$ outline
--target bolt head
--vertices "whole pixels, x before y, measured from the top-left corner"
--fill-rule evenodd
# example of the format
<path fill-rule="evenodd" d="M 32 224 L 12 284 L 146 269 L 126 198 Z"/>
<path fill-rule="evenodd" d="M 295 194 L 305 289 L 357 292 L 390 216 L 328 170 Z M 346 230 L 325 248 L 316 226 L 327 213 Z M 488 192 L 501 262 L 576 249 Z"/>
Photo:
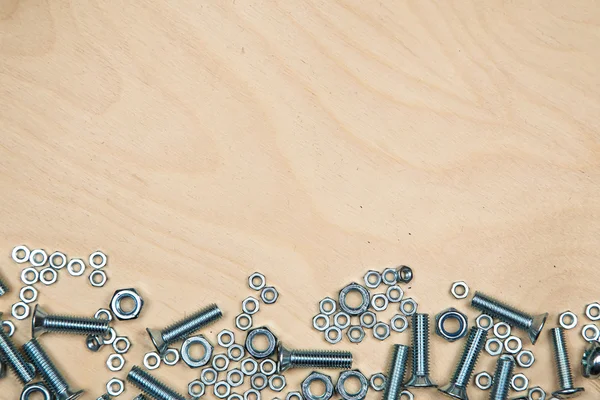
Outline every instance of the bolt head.
<path fill-rule="evenodd" d="M 423 388 L 428 387 L 437 387 L 438 385 L 433 382 L 428 375 L 420 375 L 414 374 L 405 385 L 407 387 Z"/>
<path fill-rule="evenodd" d="M 66 391 L 58 394 L 56 394 L 56 399 L 59 400 L 74 400 L 82 396 L 84 392 L 83 390 L 75 391 L 70 390 L 72 389 L 67 389 Z"/>
<path fill-rule="evenodd" d="M 32 338 L 36 338 L 47 332 L 47 331 L 43 326 L 46 318 L 49 314 L 38 304 L 36 304 L 33 314 L 32 319 Z"/>
<path fill-rule="evenodd" d="M 531 326 L 527 332 L 529 338 L 532 344 L 535 344 L 544 327 L 546 320 L 549 314 L 545 312 L 544 314 L 540 314 L 534 317 L 533 321 Z"/>
<path fill-rule="evenodd" d="M 291 367 L 291 351 L 285 347 L 282 342 L 279 342 L 278 347 L 278 355 L 277 370 L 278 374 L 279 374 Z"/>
<path fill-rule="evenodd" d="M 585 390 L 584 388 L 572 388 L 568 389 L 561 389 L 554 392 L 553 391 L 553 396 L 559 399 L 568 399 L 580 396 Z"/>
<path fill-rule="evenodd" d="M 468 400 L 467 392 L 465 387 L 458 386 L 452 382 L 448 384 L 437 389 L 442 393 L 446 395 L 446 396 L 461 400 Z"/>
<path fill-rule="evenodd" d="M 600 342 L 594 342 L 589 345 L 586 349 L 583 355 L 582 360 L 582 364 L 583 376 L 587 378 L 597 379 L 600 378 Z"/>
<path fill-rule="evenodd" d="M 161 332 L 159 330 L 155 329 L 146 328 L 147 332 L 150 336 L 151 340 L 155 347 L 158 353 L 162 356 L 165 352 L 167 349 L 167 344 L 163 339 Z"/>

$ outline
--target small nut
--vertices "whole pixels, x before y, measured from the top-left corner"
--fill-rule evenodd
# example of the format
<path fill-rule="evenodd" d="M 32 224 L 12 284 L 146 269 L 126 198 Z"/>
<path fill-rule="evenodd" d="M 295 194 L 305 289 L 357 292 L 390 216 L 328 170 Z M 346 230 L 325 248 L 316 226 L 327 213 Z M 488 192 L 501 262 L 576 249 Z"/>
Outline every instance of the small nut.
<path fill-rule="evenodd" d="M 269 383 L 268 381 L 269 387 L 270 389 L 275 392 L 281 392 L 286 386 L 286 381 L 285 376 L 277 374 L 273 374 L 269 379 Z"/>
<path fill-rule="evenodd" d="M 114 397 L 118 396 L 123 393 L 124 389 L 124 382 L 120 379 L 116 378 L 112 378 L 112 379 L 108 381 L 106 385 L 106 389 L 108 394 Z"/>
<path fill-rule="evenodd" d="M 390 322 L 390 326 L 393 331 L 398 332 L 403 332 L 408 328 L 409 324 L 407 318 L 403 315 L 399 314 L 395 314 L 397 315 L 393 316 Z"/>
<path fill-rule="evenodd" d="M 590 304 L 586 306 L 586 311 L 585 311 L 587 318 L 593 321 L 597 321 L 600 320 L 600 303 L 596 302 Z"/>
<path fill-rule="evenodd" d="M 523 368 L 529 368 L 534 364 L 535 360 L 534 353 L 528 350 L 523 350 L 516 356 L 516 361 L 519 366 Z"/>
<path fill-rule="evenodd" d="M 387 309 L 389 301 L 386 295 L 382 293 L 376 293 L 378 294 L 374 294 L 371 298 L 371 307 L 375 310 L 379 312 L 381 311 L 385 311 Z"/>
<path fill-rule="evenodd" d="M 267 358 L 267 359 L 262 360 L 260 364 L 260 372 L 267 376 L 271 376 L 277 372 L 277 365 L 275 361 Z"/>
<path fill-rule="evenodd" d="M 214 369 L 211 367 L 207 367 L 202 370 L 200 376 L 200 380 L 207 386 L 209 386 L 215 384 L 218 380 L 218 372 Z"/>
<path fill-rule="evenodd" d="M 278 299 L 279 294 L 275 287 L 270 286 L 268 287 L 264 287 L 261 292 L 261 300 L 266 304 L 274 304 Z"/>
<path fill-rule="evenodd" d="M 301 393 L 297 391 L 291 391 L 293 392 L 288 392 L 285 398 L 285 400 L 304 400 Z M 249 399 L 244 399 L 247 400 Z"/>
<path fill-rule="evenodd" d="M 254 375 L 258 370 L 258 362 L 252 358 L 247 358 L 242 361 L 240 366 L 242 371 L 245 375 L 250 376 Z"/>
<path fill-rule="evenodd" d="M 501 340 L 497 338 L 493 337 L 486 340 L 485 349 L 487 353 L 491 356 L 497 356 L 501 354 L 503 350 L 503 344 Z"/>
<path fill-rule="evenodd" d="M 511 326 L 504 322 L 499 322 L 494 325 L 494 326 L 493 330 L 496 337 L 502 340 L 503 340 L 511 336 Z"/>
<path fill-rule="evenodd" d="M 400 311 L 401 311 L 407 316 L 411 316 L 417 312 L 418 304 L 416 301 L 411 298 L 406 298 L 401 301 L 400 306 Z"/>
<path fill-rule="evenodd" d="M 127 336 L 118 336 L 112 344 L 113 348 L 114 349 L 116 353 L 121 354 L 127 353 L 131 346 L 131 343 Z"/>
<path fill-rule="evenodd" d="M 243 346 L 234 343 L 234 344 L 228 347 L 227 349 L 227 353 L 230 360 L 235 362 L 239 361 L 243 359 L 245 355 L 245 350 Z"/>
<path fill-rule="evenodd" d="M 220 353 L 222 354 L 217 354 L 213 357 L 212 362 L 212 366 L 216 371 L 220 372 L 225 371 L 228 369 L 229 365 L 229 359 L 226 354 Z"/>
<path fill-rule="evenodd" d="M 12 337 L 14 334 L 16 329 L 14 324 L 12 321 L 8 320 L 2 320 L 0 327 L 6 334 L 8 337 Z"/>
<path fill-rule="evenodd" d="M 320 301 L 319 306 L 320 313 L 326 315 L 331 315 L 335 313 L 337 308 L 337 304 L 335 300 L 329 297 L 326 297 Z"/>
<path fill-rule="evenodd" d="M 325 331 L 330 325 L 330 321 L 328 316 L 324 314 L 317 314 L 313 319 L 313 327 L 318 331 Z"/>
<path fill-rule="evenodd" d="M 390 336 L 390 326 L 387 324 L 383 322 L 377 322 L 373 328 L 373 336 L 377 339 L 382 341 L 386 339 Z"/>
<path fill-rule="evenodd" d="M 373 270 L 368 270 L 364 277 L 364 282 L 366 287 L 373 289 L 377 288 L 380 284 L 381 284 L 382 280 L 381 274 L 377 271 Z"/>
<path fill-rule="evenodd" d="M 397 271 L 398 278 L 398 282 L 406 284 L 412 281 L 413 277 L 413 272 L 411 268 L 408 266 L 404 265 L 399 267 Z"/>
<path fill-rule="evenodd" d="M 180 358 L 180 352 L 175 348 L 167 348 L 162 356 L 162 361 L 163 361 L 165 365 L 172 366 L 176 365 L 179 362 Z"/>
<path fill-rule="evenodd" d="M 372 328 L 376 323 L 377 321 L 376 314 L 371 311 L 367 311 L 363 313 L 359 316 L 361 326 L 368 329 Z"/>
<path fill-rule="evenodd" d="M 362 342 L 365 337 L 365 332 L 362 326 L 354 325 L 355 326 L 350 326 L 347 332 L 347 336 L 350 342 L 353 343 L 358 343 Z"/>
<path fill-rule="evenodd" d="M 235 368 L 230 370 L 227 373 L 226 380 L 228 384 L 232 387 L 237 387 L 243 384 L 244 382 L 244 375 L 240 369 Z"/>
<path fill-rule="evenodd" d="M 338 380 L 336 384 L 336 390 L 343 400 L 363 400 L 366 396 L 369 386 L 369 382 L 365 376 L 358 370 L 348 370 L 340 373 Z M 358 390 L 353 390 L 350 392 L 347 390 L 345 384 L 347 380 L 353 378 L 359 381 L 360 386 Z"/>
<path fill-rule="evenodd" d="M 371 388 L 376 391 L 383 391 L 385 388 L 387 379 L 385 375 L 382 373 L 376 373 L 372 375 L 371 376 L 369 380 Z"/>
<path fill-rule="evenodd" d="M 109 370 L 114 371 L 112 372 L 120 371 L 123 367 L 125 363 L 125 361 L 124 357 L 120 354 L 111 354 L 108 358 L 106 364 Z"/>
<path fill-rule="evenodd" d="M 465 281 L 459 281 L 455 282 L 454 282 L 451 288 L 451 292 L 453 296 L 457 299 L 464 299 L 468 297 L 469 292 L 469 288 Z"/>
<path fill-rule="evenodd" d="M 222 347 L 227 348 L 235 343 L 235 336 L 233 332 L 227 329 L 223 329 L 223 330 L 219 332 L 217 336 L 217 340 L 218 344 Z"/>
<path fill-rule="evenodd" d="M 478 388 L 482 390 L 486 390 L 490 389 L 493 383 L 493 379 L 491 375 L 487 372 L 484 372 L 486 371 L 478 373 L 475 377 L 475 383 Z"/>
<path fill-rule="evenodd" d="M 391 285 L 393 286 L 389 286 L 386 292 L 386 295 L 390 303 L 398 303 L 402 300 L 404 293 L 404 291 L 397 285 Z"/>
<path fill-rule="evenodd" d="M 522 349 L 522 342 L 520 338 L 515 336 L 509 336 L 504 342 L 504 348 L 507 353 L 511 354 L 515 354 L 519 353 Z"/>
<path fill-rule="evenodd" d="M 561 313 L 559 317 L 559 322 L 560 326 L 564 329 L 572 329 L 577 326 L 578 321 L 578 317 L 572 312 L 570 311 L 566 311 L 562 313 Z"/>
<path fill-rule="evenodd" d="M 334 390 L 334 386 L 331 376 L 318 372 L 314 371 L 306 377 L 301 385 L 301 389 L 304 399 L 309 400 L 329 400 L 333 396 Z M 325 389 L 323 394 L 313 394 L 311 390 L 311 385 L 315 382 L 320 382 L 324 385 Z"/>
<path fill-rule="evenodd" d="M 268 385 L 268 377 L 262 373 L 259 372 L 251 376 L 251 388 L 260 391 L 267 387 Z"/>
<path fill-rule="evenodd" d="M 245 342 L 245 347 L 247 352 L 254 358 L 259 359 L 267 358 L 274 354 L 276 350 L 277 344 L 277 338 L 269 328 L 263 326 L 263 327 L 254 328 L 248 332 Z M 268 345 L 264 350 L 257 348 L 254 344 L 254 338 L 264 336 L 267 340 Z"/>
<path fill-rule="evenodd" d="M 534 399 L 539 400 L 545 400 L 546 398 L 546 393 L 541 387 L 537 386 L 536 387 L 530 388 L 528 394 L 528 398 L 532 400 Z"/>
<path fill-rule="evenodd" d="M 142 298 L 135 289 L 131 288 L 125 289 L 120 289 L 115 292 L 111 300 L 111 308 L 112 312 L 118 320 L 129 320 L 138 318 L 142 310 L 144 303 Z M 123 310 L 121 306 L 121 302 L 126 299 L 130 299 L 134 302 L 134 306 L 132 310 L 128 311 Z"/>
<path fill-rule="evenodd" d="M 476 319 L 476 324 L 478 328 L 488 331 L 492 328 L 494 324 L 493 322 L 493 318 L 490 316 L 486 314 L 480 314 Z"/>
<path fill-rule="evenodd" d="M 11 314 L 15 319 L 20 320 L 26 319 L 29 315 L 30 311 L 30 309 L 29 305 L 23 302 L 18 302 L 12 305 Z"/>
<path fill-rule="evenodd" d="M 381 276 L 383 283 L 389 286 L 394 285 L 398 282 L 398 277 L 396 269 L 392 268 L 385 268 L 381 274 Z"/>
<path fill-rule="evenodd" d="M 334 317 L 334 325 L 340 329 L 343 330 L 347 328 L 350 324 L 350 316 L 344 312 L 340 311 L 341 312 L 336 313 Z"/>
<path fill-rule="evenodd" d="M 596 325 L 592 324 L 589 324 L 584 326 L 581 333 L 582 333 L 582 337 L 588 342 L 592 342 L 597 341 L 600 339 L 600 330 Z"/>
<path fill-rule="evenodd" d="M 99 319 L 104 319 L 110 321 L 112 321 L 113 317 L 111 312 L 110 311 L 110 310 L 103 308 L 101 308 L 95 313 L 94 318 Z"/>
<path fill-rule="evenodd" d="M 195 399 L 202 397 L 205 393 L 205 385 L 199 380 L 195 380 L 191 382 L 190 382 L 188 386 L 188 392 L 191 397 Z"/>
<path fill-rule="evenodd" d="M 335 344 L 339 343 L 342 339 L 342 333 L 341 329 L 335 326 L 330 326 L 325 332 L 325 340 L 331 344 Z"/>
<path fill-rule="evenodd" d="M 252 315 L 258 312 L 260 308 L 260 304 L 258 300 L 255 298 L 251 296 L 250 296 L 243 300 L 242 305 L 242 311 L 248 315 Z"/>
<path fill-rule="evenodd" d="M 38 293 L 37 289 L 33 286 L 25 286 L 20 289 L 19 297 L 22 302 L 27 303 L 31 303 L 36 301 L 38 296 Z"/>
<path fill-rule="evenodd" d="M 151 370 L 157 369 L 160 365 L 161 363 L 161 359 L 158 353 L 154 352 L 149 352 L 144 355 L 143 363 L 146 369 Z"/>
<path fill-rule="evenodd" d="M 261 394 L 258 390 L 251 388 L 247 390 L 246 390 L 243 395 L 244 400 L 261 400 Z M 304 400 L 300 398 L 296 400 Z"/>
<path fill-rule="evenodd" d="M 86 339 L 86 345 L 89 350 L 93 352 L 98 352 L 103 345 L 104 345 L 103 340 L 99 335 L 88 335 Z"/>
<path fill-rule="evenodd" d="M 519 392 L 523 391 L 527 389 L 529 385 L 529 381 L 527 377 L 523 374 L 521 373 L 516 373 L 518 374 L 514 374 L 511 380 L 511 386 L 513 390 Z"/>
<path fill-rule="evenodd" d="M 251 328 L 253 323 L 252 316 L 244 313 L 241 313 L 236 317 L 235 322 L 236 327 L 240 330 L 245 331 Z"/>
<path fill-rule="evenodd" d="M 230 395 L 231 389 L 230 385 L 227 382 L 223 381 L 218 381 L 220 382 L 216 382 L 213 388 L 213 392 L 216 397 L 220 399 L 224 399 L 228 397 Z"/>
<path fill-rule="evenodd" d="M 249 287 L 254 290 L 260 290 L 264 288 L 266 284 L 266 279 L 264 275 L 258 272 L 255 272 L 249 276 L 248 281 Z"/>

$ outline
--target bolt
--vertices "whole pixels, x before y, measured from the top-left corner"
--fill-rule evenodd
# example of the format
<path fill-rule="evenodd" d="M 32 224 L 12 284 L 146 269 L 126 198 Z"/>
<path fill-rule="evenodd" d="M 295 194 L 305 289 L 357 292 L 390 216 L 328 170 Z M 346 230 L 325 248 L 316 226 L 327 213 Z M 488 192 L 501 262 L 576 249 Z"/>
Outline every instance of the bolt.
<path fill-rule="evenodd" d="M 562 399 L 572 398 L 580 395 L 585 389 L 581 387 L 578 388 L 574 387 L 573 381 L 573 377 L 563 329 L 559 327 L 550 330 L 554 352 L 555 359 L 560 388 L 556 391 L 553 392 L 553 396 Z"/>
<path fill-rule="evenodd" d="M 9 287 L 0 279 L 0 297 L 7 293 L 9 291 Z"/>
<path fill-rule="evenodd" d="M 490 400 L 507 400 L 511 385 L 511 381 L 515 364 L 515 360 L 513 356 L 505 354 L 500 356 L 497 362 L 490 396 Z"/>
<path fill-rule="evenodd" d="M 448 396 L 462 400 L 468 400 L 466 389 L 468 385 L 479 356 L 485 344 L 487 335 L 487 331 L 473 326 L 470 331 L 460 360 L 456 368 L 450 383 L 438 389 L 440 391 Z"/>
<path fill-rule="evenodd" d="M 412 376 L 406 384 L 407 387 L 412 387 L 416 388 L 423 387 L 438 387 L 429 377 L 429 314 L 417 313 L 412 316 Z"/>
<path fill-rule="evenodd" d="M 102 394 L 99 398 L 98 396 L 97 400 L 111 400 L 110 394 L 109 396 L 106 392 L 105 394 Z"/>
<path fill-rule="evenodd" d="M 36 338 L 47 332 L 57 332 L 70 334 L 87 335 L 105 335 L 110 329 L 109 321 L 101 319 L 58 315 L 49 315 L 40 305 L 36 305 L 34 311 L 32 319 L 32 337 Z"/>
<path fill-rule="evenodd" d="M 52 393 L 56 396 L 57 400 L 73 400 L 78 398 L 83 394 L 84 390 L 73 391 L 69 386 L 65 379 L 58 370 L 43 348 L 41 346 L 35 337 L 23 345 L 23 349 L 26 354 L 33 363 Z"/>
<path fill-rule="evenodd" d="M 279 373 L 291 368 L 321 368 L 348 369 L 352 368 L 353 358 L 352 353 L 345 351 L 300 350 L 291 350 L 287 348 L 280 342 L 278 346 L 278 363 L 277 368 Z"/>
<path fill-rule="evenodd" d="M 161 330 L 147 328 L 147 331 L 157 351 L 162 355 L 166 350 L 169 344 L 183 339 L 204 327 L 213 323 L 222 317 L 222 313 L 216 304 L 211 304 L 188 317 L 184 318 Z"/>
<path fill-rule="evenodd" d="M 135 400 L 150 400 L 147 396 L 141 393 L 142 394 L 138 394 L 135 398 L 132 399 Z"/>
<path fill-rule="evenodd" d="M 386 384 L 382 399 L 383 400 L 396 400 L 400 398 L 403 388 L 403 384 L 410 347 L 403 345 L 395 344 L 392 348 L 391 358 L 388 370 Z"/>
<path fill-rule="evenodd" d="M 587 378 L 597 379 L 600 378 L 600 342 L 592 342 L 586 349 L 583 355 L 582 360 L 582 364 L 583 376 Z"/>
<path fill-rule="evenodd" d="M 35 369 L 33 365 L 25 361 L 25 359 L 21 353 L 17 349 L 9 336 L 0 327 L 0 361 L 13 370 L 20 382 L 24 385 L 32 381 L 35 377 Z M 2 320 L 2 313 L 0 313 L 0 323 Z"/>
<path fill-rule="evenodd" d="M 476 292 L 471 302 L 471 306 L 480 310 L 485 313 L 497 318 L 507 323 L 512 326 L 515 326 L 527 332 L 532 344 L 535 344 L 543 328 L 549 313 L 541 314 L 534 316 L 523 312 L 499 301 L 480 292 Z"/>
<path fill-rule="evenodd" d="M 173 390 L 157 379 L 137 366 L 133 366 L 127 376 L 128 381 L 153 398 L 157 400 L 185 400 L 185 397 Z"/>

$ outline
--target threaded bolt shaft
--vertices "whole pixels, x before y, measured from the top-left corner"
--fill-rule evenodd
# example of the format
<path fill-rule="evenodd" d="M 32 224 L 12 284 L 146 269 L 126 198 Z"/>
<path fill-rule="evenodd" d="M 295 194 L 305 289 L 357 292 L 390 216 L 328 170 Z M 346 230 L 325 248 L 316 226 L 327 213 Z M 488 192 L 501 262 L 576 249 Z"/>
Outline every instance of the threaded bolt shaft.
<path fill-rule="evenodd" d="M 127 380 L 148 395 L 157 400 L 186 400 L 184 396 L 178 393 L 154 377 L 137 366 L 133 366 L 128 375 Z"/>
<path fill-rule="evenodd" d="M 431 381 L 429 375 L 430 371 L 429 362 L 429 314 L 417 313 L 412 315 L 412 375 L 406 385 L 408 387 L 432 387 L 437 385 Z"/>
<path fill-rule="evenodd" d="M 476 292 L 471 302 L 471 306 L 480 310 L 485 313 L 497 318 L 511 325 L 521 329 L 527 332 L 532 344 L 535 344 L 544 326 L 548 314 L 546 313 L 535 316 L 526 313 L 480 292 Z"/>
<path fill-rule="evenodd" d="M 477 327 L 473 327 L 470 331 L 460 360 L 456 368 L 450 383 L 438 389 L 443 393 L 451 397 L 468 400 L 466 389 L 468 385 L 479 356 L 485 344 L 487 336 L 487 331 Z"/>
<path fill-rule="evenodd" d="M 74 392 L 70 388 L 67 382 L 39 343 L 37 339 L 33 338 L 22 346 L 26 354 L 35 366 L 50 390 L 59 400 L 70 400 L 75 399 L 82 395 L 83 391 Z"/>
<path fill-rule="evenodd" d="M 493 380 L 493 384 L 490 395 L 490 400 L 507 400 L 511 384 L 511 380 L 515 366 L 515 361 L 513 356 L 507 354 L 500 356 L 497 362 Z"/>
<path fill-rule="evenodd" d="M 222 317 L 222 312 L 216 304 L 212 304 L 191 315 L 161 330 L 157 330 L 147 329 L 148 332 L 158 352 L 162 355 L 169 344 L 184 339 L 195 332 L 213 323 Z"/>
<path fill-rule="evenodd" d="M 0 278 L 0 297 L 9 292 L 9 288 Z"/>
<path fill-rule="evenodd" d="M 559 327 L 550 330 L 550 335 L 551 335 L 556 365 L 560 388 L 552 394 L 557 398 L 574 397 L 585 390 L 582 388 L 574 388 L 572 371 L 568 353 L 566 341 L 564 335 L 564 330 Z"/>
<path fill-rule="evenodd" d="M 110 324 L 108 320 L 92 318 L 48 314 L 41 306 L 36 305 L 32 320 L 32 336 L 35 338 L 47 332 L 54 332 L 70 334 L 85 335 L 106 335 L 110 329 Z"/>
<path fill-rule="evenodd" d="M 391 357 L 387 375 L 387 379 L 385 389 L 381 400 L 399 400 L 403 387 L 403 383 L 406 370 L 406 366 L 410 348 L 409 346 L 395 344 L 393 345 Z"/>
<path fill-rule="evenodd" d="M 343 369 L 349 369 L 352 367 L 353 359 L 352 353 L 345 351 L 330 351 L 314 350 L 296 349 L 292 350 L 288 349 L 280 342 L 278 346 L 278 372 L 280 373 L 291 368 L 320 368 Z"/>
<path fill-rule="evenodd" d="M 35 368 L 30 364 L 26 362 L 24 357 L 17 349 L 9 336 L 0 328 L 0 360 L 6 364 L 15 374 L 20 382 L 24 385 L 32 381 L 35 377 Z"/>

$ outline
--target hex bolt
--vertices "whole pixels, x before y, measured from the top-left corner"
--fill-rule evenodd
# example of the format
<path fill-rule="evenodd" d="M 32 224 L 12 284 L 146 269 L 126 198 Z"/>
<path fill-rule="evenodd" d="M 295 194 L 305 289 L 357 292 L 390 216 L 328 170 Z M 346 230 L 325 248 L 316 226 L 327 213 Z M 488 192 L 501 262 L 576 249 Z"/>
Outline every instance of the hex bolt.
<path fill-rule="evenodd" d="M 8 335 L 0 328 L 0 361 L 1 361 L 14 372 L 20 382 L 24 385 L 29 383 L 35 379 L 35 369 L 33 365 L 25 361 L 24 357 L 18 350 Z M 0 313 L 0 322 L 2 319 L 2 313 Z"/>
<path fill-rule="evenodd" d="M 208 326 L 221 318 L 223 314 L 216 304 L 212 304 L 185 318 L 184 318 L 161 330 L 146 328 L 147 331 L 158 353 L 162 355 L 166 350 L 169 344 L 183 339 L 204 327 Z"/>
<path fill-rule="evenodd" d="M 417 313 L 412 316 L 412 375 L 406 384 L 407 387 L 419 388 L 430 387 L 438 387 L 429 377 L 429 337 L 430 333 L 429 328 L 429 314 Z"/>
<path fill-rule="evenodd" d="M 291 368 L 321 368 L 344 369 L 348 369 L 352 368 L 353 358 L 352 353 L 345 351 L 300 350 L 295 349 L 291 350 L 287 348 L 280 342 L 278 346 L 278 362 L 277 369 L 279 373 Z"/>
<path fill-rule="evenodd" d="M 557 372 L 560 388 L 553 392 L 553 396 L 560 399 L 572 398 L 578 396 L 586 390 L 582 387 L 574 387 L 572 372 L 563 329 L 559 327 L 550 330 L 554 352 Z"/>
<path fill-rule="evenodd" d="M 388 370 L 386 384 L 382 399 L 383 400 L 399 400 L 403 388 L 403 383 L 406 370 L 406 366 L 410 348 L 409 346 L 394 344 L 392 350 L 390 362 Z"/>
<path fill-rule="evenodd" d="M 0 297 L 7 293 L 9 291 L 9 287 L 0 279 Z"/>
<path fill-rule="evenodd" d="M 480 310 L 484 313 L 497 318 L 511 325 L 526 331 L 532 344 L 535 344 L 543 328 L 549 313 L 545 313 L 534 316 L 530 315 L 495 299 L 480 292 L 476 292 L 471 302 L 471 306 Z"/>
<path fill-rule="evenodd" d="M 513 356 L 506 354 L 500 356 L 497 362 L 493 380 L 493 383 L 489 399 L 492 400 L 507 400 L 508 398 L 513 373 L 515 366 L 515 360 Z"/>
<path fill-rule="evenodd" d="M 487 331 L 477 327 L 473 327 L 470 331 L 460 360 L 456 368 L 453 376 L 450 382 L 437 390 L 451 397 L 462 400 L 467 400 L 468 398 L 466 390 L 477 362 L 479 355 L 484 347 L 487 336 Z"/>
<path fill-rule="evenodd" d="M 65 379 L 54 364 L 45 351 L 41 346 L 35 337 L 23 345 L 23 350 L 35 366 L 50 390 L 56 396 L 57 400 L 73 400 L 79 398 L 84 392 L 83 390 L 75 391 L 71 389 Z"/>
<path fill-rule="evenodd" d="M 70 334 L 85 335 L 104 335 L 109 332 L 110 328 L 109 321 L 101 319 L 60 315 L 52 315 L 47 313 L 40 305 L 36 305 L 34 311 L 32 319 L 32 337 L 36 338 L 47 332 L 54 332 Z"/>
<path fill-rule="evenodd" d="M 157 400 L 186 400 L 186 398 L 157 379 L 137 366 L 133 366 L 127 376 L 127 380 L 149 396 Z"/>

